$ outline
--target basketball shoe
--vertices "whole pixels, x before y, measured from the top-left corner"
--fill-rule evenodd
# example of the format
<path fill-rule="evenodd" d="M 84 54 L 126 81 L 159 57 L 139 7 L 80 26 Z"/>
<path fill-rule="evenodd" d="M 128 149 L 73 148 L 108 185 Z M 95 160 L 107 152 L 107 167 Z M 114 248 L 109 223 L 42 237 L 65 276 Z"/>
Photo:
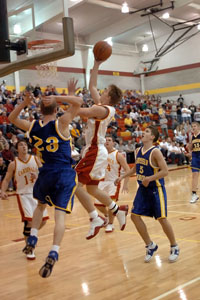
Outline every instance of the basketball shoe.
<path fill-rule="evenodd" d="M 105 232 L 108 233 L 110 233 L 114 231 L 114 225 L 109 223 L 109 225 L 108 223 L 105 229 Z"/>
<path fill-rule="evenodd" d="M 128 205 L 121 205 L 123 206 L 119 206 L 119 208 L 116 214 L 113 215 L 116 215 L 117 218 L 120 226 L 120 230 L 123 231 L 125 229 L 126 223 L 126 219 L 128 212 Z"/>
<path fill-rule="evenodd" d="M 171 249 L 169 259 L 170 262 L 174 262 L 177 261 L 177 260 L 179 256 L 180 250 L 178 246 L 178 245 L 174 246 L 171 246 Z"/>
<path fill-rule="evenodd" d="M 26 254 L 27 260 L 35 260 L 36 258 L 33 248 L 31 252 L 31 253 Z"/>
<path fill-rule="evenodd" d="M 193 193 L 191 198 L 190 203 L 196 203 L 198 201 L 199 197 L 197 194 Z"/>
<path fill-rule="evenodd" d="M 86 237 L 87 240 L 91 239 L 96 236 L 101 228 L 105 226 L 105 224 L 106 220 L 103 217 L 99 216 L 95 218 L 91 218 L 90 221 L 90 228 L 88 233 Z"/>
<path fill-rule="evenodd" d="M 58 259 L 59 256 L 57 252 L 55 251 L 50 251 L 48 256 L 47 256 L 45 264 L 42 266 L 39 272 L 39 273 L 41 277 L 46 278 L 50 276 L 52 272 L 53 268 L 53 267 L 55 263 Z"/>
<path fill-rule="evenodd" d="M 146 246 L 146 255 L 144 261 L 147 263 L 151 260 L 155 251 L 157 251 L 158 247 L 158 245 L 156 245 L 153 241 L 150 245 Z"/>
<path fill-rule="evenodd" d="M 34 250 L 37 243 L 38 238 L 36 236 L 32 236 L 30 235 L 27 240 L 26 246 L 24 247 L 22 251 L 27 255 L 31 254 L 29 255 L 31 255 L 33 251 Z"/>

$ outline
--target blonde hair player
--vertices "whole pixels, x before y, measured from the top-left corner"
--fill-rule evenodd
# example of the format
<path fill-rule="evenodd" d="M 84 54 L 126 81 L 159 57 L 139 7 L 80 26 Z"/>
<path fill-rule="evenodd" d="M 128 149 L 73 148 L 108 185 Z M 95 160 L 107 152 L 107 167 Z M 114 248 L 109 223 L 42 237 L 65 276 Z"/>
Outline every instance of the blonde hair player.
<path fill-rule="evenodd" d="M 108 194 L 98 188 L 99 181 L 103 179 L 105 175 L 105 171 L 107 164 L 108 153 L 105 147 L 105 137 L 108 126 L 115 114 L 115 110 L 114 106 L 121 100 L 122 94 L 121 90 L 116 85 L 110 85 L 100 96 L 97 87 L 97 76 L 99 67 L 102 61 L 97 61 L 95 60 L 90 79 L 89 89 L 92 97 L 95 104 L 89 108 L 80 108 L 78 113 L 81 117 L 88 118 L 87 126 L 85 134 L 86 138 L 86 146 L 83 155 L 83 157 L 76 167 L 79 183 L 76 191 L 76 195 L 83 206 L 89 214 L 90 218 L 90 229 L 85 239 L 90 239 L 94 237 L 105 224 L 105 219 L 99 216 L 95 208 L 90 196 L 91 195 L 105 205 L 108 206 L 112 213 L 116 215 L 120 225 L 120 229 L 124 230 L 126 223 L 126 218 L 128 211 L 128 206 L 119 206 L 110 198 Z M 87 192 L 83 187 L 85 185 L 86 185 Z"/>
<path fill-rule="evenodd" d="M 197 122 L 192 122 L 192 130 L 193 134 L 192 139 L 188 147 L 192 154 L 192 160 L 191 164 L 192 174 L 192 194 L 190 202 L 191 203 L 193 204 L 196 203 L 199 198 L 198 194 L 197 196 L 198 184 L 200 168 L 200 124 Z"/>
<path fill-rule="evenodd" d="M 74 195 L 77 184 L 76 173 L 72 166 L 73 161 L 71 157 L 71 139 L 69 129 L 69 124 L 77 114 L 78 110 L 83 102 L 82 98 L 74 96 L 76 88 L 77 81 L 71 80 L 68 83 L 68 96 L 52 96 L 42 97 L 41 106 L 42 120 L 35 120 L 31 123 L 25 120 L 19 119 L 19 115 L 24 107 L 29 106 L 32 99 L 28 94 L 22 103 L 17 106 L 9 115 L 9 120 L 18 127 L 25 131 L 29 131 L 30 142 L 37 150 L 43 165 L 39 170 L 39 174 L 36 182 L 34 186 L 33 195 L 39 201 L 33 217 L 31 232 L 24 251 L 27 254 L 35 248 L 38 240 L 38 231 L 43 212 L 47 204 L 55 208 L 54 212 L 55 222 L 53 238 L 53 244 L 44 264 L 39 271 L 40 276 L 45 278 L 50 276 L 55 263 L 58 259 L 60 246 L 65 230 L 65 220 L 66 214 L 72 213 L 73 205 Z M 70 104 L 68 110 L 61 116 L 57 119 L 57 103 L 64 103 Z"/>
<path fill-rule="evenodd" d="M 128 172 L 115 181 L 116 183 L 136 172 L 137 179 L 139 186 L 133 204 L 131 218 L 138 232 L 146 244 L 146 251 L 145 262 L 150 262 L 155 251 L 157 251 L 158 247 L 151 239 L 147 230 L 147 228 L 141 217 L 144 216 L 153 217 L 158 220 L 170 243 L 170 251 L 169 262 L 175 262 L 179 256 L 179 248 L 176 242 L 173 230 L 167 218 L 167 199 L 165 187 L 164 178 L 168 173 L 167 165 L 160 150 L 152 144 L 159 139 L 159 133 L 157 128 L 153 126 L 149 126 L 144 130 L 142 138 L 143 146 L 138 149 L 136 156 L 136 165 Z"/>
<path fill-rule="evenodd" d="M 17 199 L 19 210 L 21 214 L 22 222 L 24 222 L 24 228 L 23 233 L 26 243 L 30 234 L 32 222 L 33 214 L 37 206 L 37 200 L 33 198 L 33 187 L 38 175 L 38 167 L 41 167 L 42 165 L 39 159 L 32 155 L 28 154 L 28 146 L 25 140 L 18 141 L 16 146 L 18 153 L 18 157 L 16 157 L 14 161 L 9 164 L 7 172 L 5 177 L 2 183 L 1 190 L 1 199 L 7 199 L 7 195 L 6 191 L 8 187 L 10 181 L 13 177 L 16 188 Z M 46 208 L 43 212 L 43 217 L 40 226 L 41 229 L 45 224 L 47 219 L 49 219 L 48 214 Z M 35 254 L 33 249 L 31 252 L 26 255 L 27 259 L 31 260 L 35 260 Z"/>
<path fill-rule="evenodd" d="M 120 188 L 121 186 L 120 181 L 116 186 L 114 183 L 116 179 L 120 177 L 123 171 L 127 172 L 130 170 L 129 166 L 126 161 L 126 159 L 124 155 L 114 148 L 114 139 L 112 136 L 108 135 L 106 137 L 106 141 L 105 146 L 108 152 L 108 156 L 107 161 L 108 164 L 106 168 L 104 180 L 99 182 L 98 188 L 107 192 L 111 199 L 117 202 L 119 198 Z M 102 212 L 107 219 L 107 223 L 105 230 L 106 233 L 110 233 L 114 231 L 114 226 L 113 222 L 114 220 L 114 216 L 111 212 L 111 211 L 106 208 L 106 206 L 96 199 L 95 200 L 95 206 L 100 210 L 98 211 Z M 126 177 L 123 184 L 122 189 L 122 193 L 128 193 L 128 185 L 129 177 Z"/>

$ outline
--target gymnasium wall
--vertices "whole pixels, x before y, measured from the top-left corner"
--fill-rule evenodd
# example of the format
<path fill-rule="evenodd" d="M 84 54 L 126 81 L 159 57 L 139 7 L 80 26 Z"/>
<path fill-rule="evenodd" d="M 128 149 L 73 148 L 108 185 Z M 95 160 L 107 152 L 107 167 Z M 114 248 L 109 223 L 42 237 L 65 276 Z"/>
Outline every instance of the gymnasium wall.
<path fill-rule="evenodd" d="M 172 97 L 176 95 L 183 94 L 187 94 L 188 101 L 194 100 L 192 94 L 196 94 L 200 93 L 200 34 L 198 34 L 192 38 L 175 49 L 169 53 L 163 56 L 158 63 L 158 70 L 145 76 L 144 81 L 145 90 L 147 90 L 151 94 L 160 94 L 164 98 Z M 143 59 L 147 60 L 152 58 L 154 54 L 153 51 L 144 56 L 141 57 L 141 61 Z M 197 98 L 196 95 L 194 101 L 200 101 L 195 99 Z M 161 46 L 161 41 L 157 44 Z M 152 45 L 150 45 L 151 50 Z"/>

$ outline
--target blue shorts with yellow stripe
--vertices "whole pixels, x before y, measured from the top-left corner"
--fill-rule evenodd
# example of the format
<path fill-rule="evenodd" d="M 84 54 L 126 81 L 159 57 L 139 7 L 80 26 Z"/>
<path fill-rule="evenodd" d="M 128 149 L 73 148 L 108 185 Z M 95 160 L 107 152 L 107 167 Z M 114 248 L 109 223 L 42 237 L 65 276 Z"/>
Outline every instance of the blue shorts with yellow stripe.
<path fill-rule="evenodd" d="M 192 154 L 192 159 L 191 166 L 192 172 L 200 172 L 200 153 L 197 154 L 199 155 L 196 155 Z"/>
<path fill-rule="evenodd" d="M 141 184 L 138 189 L 133 203 L 133 207 L 131 212 L 136 215 L 144 216 L 153 217 L 156 219 L 162 218 L 166 218 L 167 216 L 167 198 L 166 191 L 164 186 L 161 186 L 157 187 L 157 186 L 149 188 L 150 187 L 145 187 Z"/>
<path fill-rule="evenodd" d="M 68 168 L 57 165 L 53 167 L 43 167 L 39 169 L 39 175 L 34 186 L 33 193 L 33 197 L 39 200 L 41 203 L 50 205 L 51 206 L 55 206 L 56 209 L 64 211 L 67 213 L 71 213 L 73 207 L 74 199 L 74 194 L 76 189 L 77 183 L 77 178 L 75 170 L 72 168 Z"/>

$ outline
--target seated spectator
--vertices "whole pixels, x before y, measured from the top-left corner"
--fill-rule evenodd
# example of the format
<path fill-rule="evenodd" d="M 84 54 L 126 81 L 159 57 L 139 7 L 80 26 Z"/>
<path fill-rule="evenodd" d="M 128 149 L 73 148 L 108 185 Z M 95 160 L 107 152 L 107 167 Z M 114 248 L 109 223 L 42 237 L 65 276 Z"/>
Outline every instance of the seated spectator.
<path fill-rule="evenodd" d="M 180 107 L 183 108 L 184 99 L 182 95 L 183 94 L 180 94 L 177 100 L 177 102 L 178 102 Z"/>
<path fill-rule="evenodd" d="M 113 127 L 110 128 L 110 133 L 109 133 L 115 141 L 116 140 L 118 139 L 118 138 L 116 129 Z"/>
<path fill-rule="evenodd" d="M 13 107 L 12 100 L 11 99 L 7 99 L 6 102 L 6 104 L 4 104 L 4 108 L 6 108 L 8 114 L 14 109 L 14 105 Z"/>
<path fill-rule="evenodd" d="M 10 129 L 12 125 L 11 125 L 9 120 L 5 111 L 0 115 L 0 129 L 2 129 L 4 135 L 6 135 L 6 133 L 10 132 Z"/>
<path fill-rule="evenodd" d="M 182 158 L 181 151 L 174 141 L 173 140 L 171 144 L 168 148 L 168 163 L 169 163 L 175 164 L 176 160 L 175 162 L 176 158 L 178 162 L 177 164 L 180 165 L 182 164 Z"/>
<path fill-rule="evenodd" d="M 41 89 L 39 84 L 37 84 L 34 89 L 33 92 L 35 98 L 36 98 L 40 95 L 42 94 Z"/>
<path fill-rule="evenodd" d="M 7 171 L 7 167 L 4 161 L 2 156 L 0 156 L 0 186 L 1 188 L 1 184 L 5 176 Z"/>
<path fill-rule="evenodd" d="M 200 109 L 196 109 L 198 110 L 194 113 L 194 121 L 200 122 Z"/>
<path fill-rule="evenodd" d="M 25 91 L 33 93 L 32 92 L 34 91 L 34 87 L 32 86 L 30 82 L 29 82 L 27 86 L 25 87 Z"/>
<path fill-rule="evenodd" d="M 4 160 L 6 164 L 6 166 L 8 166 L 10 162 L 14 160 L 14 156 L 10 149 L 10 145 L 7 143 L 4 150 L 1 152 L 3 153 L 1 153 Z"/>
<path fill-rule="evenodd" d="M 194 113 L 195 113 L 197 109 L 195 105 L 194 106 L 194 101 L 191 101 L 191 106 L 190 104 L 189 108 L 191 112 L 191 117 L 193 123 L 194 120 Z"/>
<path fill-rule="evenodd" d="M 119 138 L 119 143 L 116 143 L 116 144 L 115 148 L 121 153 L 125 155 L 126 155 L 124 142 L 122 138 Z"/>
<path fill-rule="evenodd" d="M 124 149 L 126 153 L 126 157 L 127 161 L 128 164 L 136 162 L 135 161 L 135 138 L 132 138 L 132 140 L 128 140 L 127 144 L 125 145 Z"/>
<path fill-rule="evenodd" d="M 135 137 L 142 137 L 142 130 L 141 125 L 137 122 L 135 122 L 134 126 L 133 124 L 133 129 L 134 131 L 132 135 Z"/>
<path fill-rule="evenodd" d="M 133 121 L 129 114 L 127 114 L 125 119 L 124 120 L 125 128 L 130 131 L 132 132 L 133 130 Z"/>
<path fill-rule="evenodd" d="M 182 116 L 182 121 L 185 122 L 186 122 L 188 119 L 191 124 L 191 111 L 187 108 L 187 104 L 186 106 L 185 104 L 181 110 Z"/>
<path fill-rule="evenodd" d="M 5 149 L 8 144 L 8 142 L 3 135 L 2 131 L 0 129 L 0 152 L 1 152 Z"/>
<path fill-rule="evenodd" d="M 165 136 L 163 139 L 162 137 L 161 143 L 160 141 L 159 146 L 160 150 L 165 158 L 166 159 L 167 159 L 168 149 L 169 143 L 168 145 L 167 139 Z"/>
<path fill-rule="evenodd" d="M 162 132 L 162 135 L 168 137 L 168 123 L 167 125 L 168 122 L 166 116 L 165 118 L 165 114 L 163 114 L 162 116 L 161 114 L 160 123 L 161 128 Z"/>
<path fill-rule="evenodd" d="M 180 125 L 182 122 L 182 113 L 181 108 L 178 104 L 177 109 L 177 120 Z"/>

